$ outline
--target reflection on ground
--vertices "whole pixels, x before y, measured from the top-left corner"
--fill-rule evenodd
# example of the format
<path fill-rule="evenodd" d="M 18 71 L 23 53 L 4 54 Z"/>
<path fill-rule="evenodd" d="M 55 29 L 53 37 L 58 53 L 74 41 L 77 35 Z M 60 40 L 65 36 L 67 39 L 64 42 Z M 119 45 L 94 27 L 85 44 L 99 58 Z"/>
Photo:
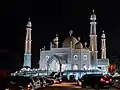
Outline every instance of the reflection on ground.
<path fill-rule="evenodd" d="M 76 82 L 64 82 L 60 84 L 55 84 L 47 88 L 43 89 L 44 90 L 94 90 L 96 89 L 91 89 L 81 88 L 79 85 L 78 87 Z M 102 90 L 119 90 L 112 87 L 109 89 L 99 89 Z"/>

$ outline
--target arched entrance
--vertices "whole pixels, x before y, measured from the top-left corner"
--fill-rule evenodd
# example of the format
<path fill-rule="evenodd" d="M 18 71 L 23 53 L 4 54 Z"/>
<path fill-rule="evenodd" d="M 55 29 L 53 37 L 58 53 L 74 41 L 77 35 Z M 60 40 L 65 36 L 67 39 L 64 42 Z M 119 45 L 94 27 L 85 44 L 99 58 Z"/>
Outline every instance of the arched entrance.
<path fill-rule="evenodd" d="M 48 75 L 50 70 L 57 72 L 55 71 L 60 72 L 62 71 L 62 64 L 67 63 L 67 59 L 66 61 L 64 56 L 52 55 L 47 61 L 47 67 Z"/>
<path fill-rule="evenodd" d="M 55 60 L 53 60 L 52 63 L 49 64 L 49 66 L 48 70 L 57 72 L 58 70 L 59 72 L 60 66 L 59 61 Z"/>

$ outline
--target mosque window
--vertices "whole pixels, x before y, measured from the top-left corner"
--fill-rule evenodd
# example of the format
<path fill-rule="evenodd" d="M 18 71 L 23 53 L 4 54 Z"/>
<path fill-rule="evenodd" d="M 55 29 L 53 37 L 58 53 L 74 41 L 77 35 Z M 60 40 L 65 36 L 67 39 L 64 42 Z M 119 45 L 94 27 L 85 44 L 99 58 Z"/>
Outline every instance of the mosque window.
<path fill-rule="evenodd" d="M 46 57 L 46 62 L 48 60 L 50 56 L 48 55 L 46 55 L 45 59 Z"/>
<path fill-rule="evenodd" d="M 76 64 L 74 65 L 73 66 L 73 70 L 78 70 L 78 65 Z"/>
<path fill-rule="evenodd" d="M 87 60 L 87 55 L 83 55 L 83 60 Z"/>
<path fill-rule="evenodd" d="M 74 60 L 78 60 L 78 55 L 74 55 L 73 58 Z"/>
<path fill-rule="evenodd" d="M 86 64 L 83 64 L 82 68 L 83 70 L 87 70 L 87 68 Z"/>

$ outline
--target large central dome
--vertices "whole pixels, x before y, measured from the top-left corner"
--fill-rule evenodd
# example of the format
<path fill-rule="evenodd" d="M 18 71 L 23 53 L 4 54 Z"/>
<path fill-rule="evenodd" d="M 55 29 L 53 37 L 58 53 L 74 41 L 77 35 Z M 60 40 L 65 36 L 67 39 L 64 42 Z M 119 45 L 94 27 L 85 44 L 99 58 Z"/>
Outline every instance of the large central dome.
<path fill-rule="evenodd" d="M 73 31 L 71 29 L 69 33 L 71 35 L 69 36 L 63 41 L 62 46 L 63 48 L 67 48 L 71 47 L 71 41 L 72 43 L 72 48 L 75 48 L 75 44 L 79 41 L 74 37 L 72 35 Z"/>

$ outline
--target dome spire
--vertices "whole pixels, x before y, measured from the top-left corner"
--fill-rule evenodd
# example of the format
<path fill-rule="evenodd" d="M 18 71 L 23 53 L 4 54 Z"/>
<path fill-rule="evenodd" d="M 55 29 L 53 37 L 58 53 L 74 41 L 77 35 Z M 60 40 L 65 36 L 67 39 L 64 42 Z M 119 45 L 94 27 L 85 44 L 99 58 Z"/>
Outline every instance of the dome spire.
<path fill-rule="evenodd" d="M 30 23 L 30 16 L 28 19 Z"/>
<path fill-rule="evenodd" d="M 106 37 L 103 29 L 102 33 L 103 31 L 101 38 L 105 39 L 104 38 Z"/>
<path fill-rule="evenodd" d="M 54 45 L 55 43 L 55 48 L 58 48 L 58 42 L 59 44 L 58 40 L 59 42 L 58 34 L 55 35 L 57 36 L 53 39 Z"/>
<path fill-rule="evenodd" d="M 94 15 L 94 8 L 92 11 Z"/>
<path fill-rule="evenodd" d="M 73 30 L 70 30 L 69 33 L 71 37 L 73 33 Z"/>
<path fill-rule="evenodd" d="M 102 31 L 103 33 L 104 35 L 104 30 Z"/>
<path fill-rule="evenodd" d="M 56 37 L 58 37 L 58 34 L 56 34 Z"/>
<path fill-rule="evenodd" d="M 93 8 L 90 20 L 93 21 L 97 20 L 96 19 L 95 10 Z"/>
<path fill-rule="evenodd" d="M 79 43 L 81 38 L 79 37 L 78 37 L 78 38 Z"/>
<path fill-rule="evenodd" d="M 29 28 L 31 28 L 32 24 L 29 16 L 27 26 Z"/>
<path fill-rule="evenodd" d="M 87 47 L 87 42 L 84 43 L 85 47 L 86 49 Z"/>

